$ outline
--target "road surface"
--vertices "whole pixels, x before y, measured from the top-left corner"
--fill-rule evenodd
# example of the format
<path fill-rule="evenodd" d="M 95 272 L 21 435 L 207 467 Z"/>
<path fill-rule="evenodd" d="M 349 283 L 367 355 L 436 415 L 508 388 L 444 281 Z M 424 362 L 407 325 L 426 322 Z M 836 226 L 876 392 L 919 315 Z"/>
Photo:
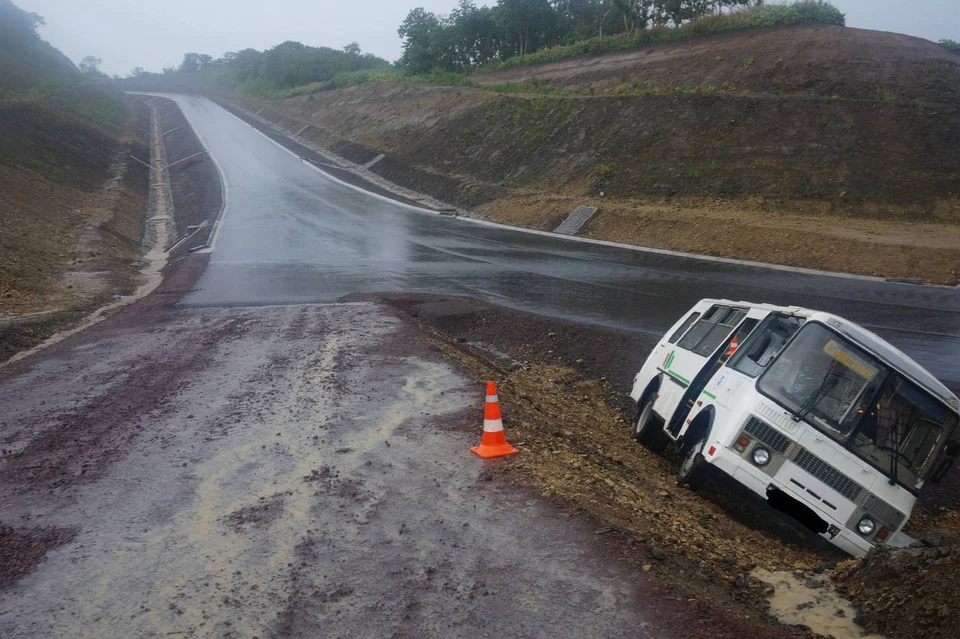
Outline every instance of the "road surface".
<path fill-rule="evenodd" d="M 833 312 L 864 325 L 901 348 L 945 382 L 960 385 L 960 289 L 861 280 L 798 273 L 588 244 L 417 212 L 336 183 L 210 101 L 200 97 L 168 96 L 175 99 L 218 163 L 226 183 L 228 206 L 210 263 L 195 291 L 183 300 L 185 305 L 204 306 L 329 302 L 354 292 L 424 292 L 475 296 L 518 309 L 621 328 L 661 333 L 698 299 L 715 297 L 809 307 Z"/>
<path fill-rule="evenodd" d="M 412 329 L 374 303 L 127 312 L 38 354 L 0 370 L 0 437 L 0 522 L 28 534 L 36 527 L 75 535 L 28 574 L 0 592 L 0 637 L 147 637 L 487 637 L 528 636 L 680 637 L 669 626 L 688 617 L 687 604 L 648 604 L 664 598 L 632 564 L 609 560 L 602 539 L 586 524 L 524 492 L 506 489 L 468 449 L 480 438 L 482 387 L 437 358 Z M 3 548 L 0 565 L 18 560 Z"/>

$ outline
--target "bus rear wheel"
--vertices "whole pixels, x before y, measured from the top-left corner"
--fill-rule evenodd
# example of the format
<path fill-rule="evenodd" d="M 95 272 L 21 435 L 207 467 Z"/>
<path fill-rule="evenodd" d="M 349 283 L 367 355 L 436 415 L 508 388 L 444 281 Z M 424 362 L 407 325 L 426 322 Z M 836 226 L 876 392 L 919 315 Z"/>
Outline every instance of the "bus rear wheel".
<path fill-rule="evenodd" d="M 689 446 L 685 450 L 677 476 L 677 485 L 681 487 L 686 486 L 695 491 L 702 487 L 707 477 L 707 464 L 703 457 L 703 451 L 707 442 L 707 435 L 703 434 L 697 437 L 695 441 Z"/>

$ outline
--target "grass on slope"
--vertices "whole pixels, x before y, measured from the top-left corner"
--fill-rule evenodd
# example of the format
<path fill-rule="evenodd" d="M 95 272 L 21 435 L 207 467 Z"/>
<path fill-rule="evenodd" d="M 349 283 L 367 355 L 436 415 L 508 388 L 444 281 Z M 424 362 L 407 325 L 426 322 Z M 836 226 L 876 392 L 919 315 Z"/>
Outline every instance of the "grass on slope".
<path fill-rule="evenodd" d="M 515 57 L 477 70 L 473 73 L 487 73 L 520 67 L 550 63 L 565 59 L 607 52 L 635 49 L 654 44 L 660 44 L 708 37 L 725 33 L 754 29 L 801 24 L 823 24 L 844 26 L 845 15 L 825 0 L 801 0 L 789 5 L 760 5 L 721 15 L 705 16 L 676 28 L 662 27 L 640 30 L 634 35 L 623 35 L 591 39 Z M 376 82 L 386 81 L 449 86 L 478 87 L 468 75 L 438 70 L 425 75 L 407 75 L 397 70 L 377 70 L 369 69 L 338 74 L 329 80 L 273 93 L 267 97 L 282 99 Z M 522 92 L 519 88 L 513 90 L 504 86 L 503 92 Z M 531 90 L 527 86 L 523 92 Z"/>
<path fill-rule="evenodd" d="M 821 24 L 845 26 L 845 15 L 830 3 L 823 0 L 802 0 L 789 5 L 759 5 L 726 14 L 705 16 L 675 28 L 657 27 L 638 31 L 636 35 L 595 38 L 512 58 L 485 68 L 479 72 L 494 72 L 519 67 L 549 63 L 570 58 L 615 51 L 634 49 L 653 44 L 661 44 L 707 37 L 744 30 L 802 24 Z"/>

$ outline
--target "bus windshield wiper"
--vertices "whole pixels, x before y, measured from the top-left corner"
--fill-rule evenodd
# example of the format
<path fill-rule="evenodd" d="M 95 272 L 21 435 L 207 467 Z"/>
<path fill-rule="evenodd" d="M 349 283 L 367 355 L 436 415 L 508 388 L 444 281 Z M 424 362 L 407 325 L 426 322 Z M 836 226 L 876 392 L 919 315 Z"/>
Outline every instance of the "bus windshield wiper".
<path fill-rule="evenodd" d="M 891 454 L 890 474 L 889 483 L 892 486 L 896 486 L 898 482 L 899 470 L 900 444 L 900 436 L 899 432 L 900 426 L 900 421 L 903 414 L 901 410 L 894 410 L 895 419 L 891 431 L 893 447 L 887 451 Z M 878 414 L 880 405 L 878 403 Z"/>
<path fill-rule="evenodd" d="M 797 413 L 793 415 L 793 421 L 798 422 L 802 421 L 819 403 L 840 381 L 840 374 L 833 372 L 827 372 L 822 383 L 818 389 L 799 409 Z"/>

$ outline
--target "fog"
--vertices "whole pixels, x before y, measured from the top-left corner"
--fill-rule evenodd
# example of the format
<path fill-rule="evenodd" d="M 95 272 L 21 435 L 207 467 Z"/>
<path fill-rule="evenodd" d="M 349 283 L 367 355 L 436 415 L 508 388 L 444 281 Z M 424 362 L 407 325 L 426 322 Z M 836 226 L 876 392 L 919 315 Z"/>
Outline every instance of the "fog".
<path fill-rule="evenodd" d="M 339 48 L 356 40 L 364 50 L 392 61 L 400 56 L 402 46 L 396 30 L 410 9 L 418 6 L 441 13 L 451 10 L 457 0 L 366 0 L 358 3 L 339 0 L 170 0 L 150 3 L 121 0 L 14 0 L 21 8 L 41 14 L 47 21 L 40 34 L 76 62 L 88 54 L 103 59 L 102 71 L 124 75 L 137 65 L 153 72 L 179 63 L 184 52 L 200 52 L 218 57 L 225 52 L 247 48 L 266 49 L 287 40 Z M 960 11 L 956 0 L 834 0 L 834 4 L 847 14 L 848 26 L 895 31 L 935 40 L 943 38 L 960 39 Z M 494 0 L 478 0 L 477 5 L 494 4 Z"/>

